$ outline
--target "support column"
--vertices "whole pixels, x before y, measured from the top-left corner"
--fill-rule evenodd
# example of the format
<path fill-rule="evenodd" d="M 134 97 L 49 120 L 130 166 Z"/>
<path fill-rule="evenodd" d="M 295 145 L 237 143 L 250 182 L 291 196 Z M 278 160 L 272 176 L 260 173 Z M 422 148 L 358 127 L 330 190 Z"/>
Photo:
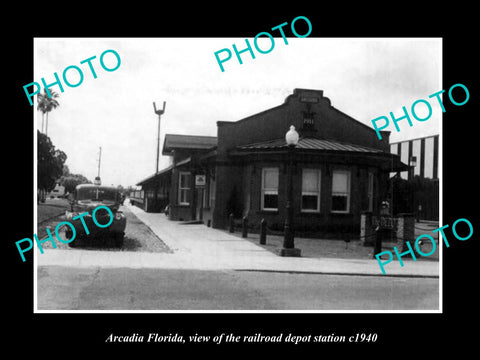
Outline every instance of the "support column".
<path fill-rule="evenodd" d="M 373 230 L 372 219 L 372 212 L 366 211 L 361 213 L 360 222 L 360 243 L 364 246 L 373 246 L 375 242 L 376 237 L 376 233 L 374 229 Z"/>
<path fill-rule="evenodd" d="M 420 178 L 423 179 L 424 179 L 425 175 L 425 138 L 422 138 L 421 140 L 420 153 Z"/>
<path fill-rule="evenodd" d="M 403 143 L 399 142 L 397 148 L 397 155 L 398 155 L 400 160 L 401 160 L 402 144 Z M 399 171 L 397 171 L 397 176 L 399 179 L 401 175 Z"/>
<path fill-rule="evenodd" d="M 399 251 L 402 252 L 408 251 L 408 248 L 406 244 L 408 240 L 412 246 L 415 240 L 415 219 L 413 214 L 409 213 L 404 213 L 402 214 L 398 214 L 398 219 L 396 237 L 396 246 Z"/>
<path fill-rule="evenodd" d="M 410 159 L 412 158 L 413 154 L 413 141 L 409 141 L 408 144 L 408 157 L 407 162 L 409 166 L 408 173 L 408 179 L 409 181 L 413 179 L 414 175 L 414 169 L 412 168 L 410 168 Z"/>
<path fill-rule="evenodd" d="M 434 137 L 434 141 L 433 158 L 433 179 L 438 179 L 438 166 L 439 146 L 439 137 L 438 135 Z"/>

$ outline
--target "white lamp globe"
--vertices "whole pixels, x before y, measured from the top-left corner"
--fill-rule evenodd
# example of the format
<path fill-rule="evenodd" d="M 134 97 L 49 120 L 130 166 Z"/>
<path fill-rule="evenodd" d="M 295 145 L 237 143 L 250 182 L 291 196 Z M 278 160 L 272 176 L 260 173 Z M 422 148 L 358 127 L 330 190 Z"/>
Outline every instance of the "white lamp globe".
<path fill-rule="evenodd" d="M 287 145 L 292 146 L 294 146 L 298 144 L 299 139 L 299 135 L 294 126 L 292 125 L 291 124 L 290 129 L 286 134 L 285 137 Z"/>

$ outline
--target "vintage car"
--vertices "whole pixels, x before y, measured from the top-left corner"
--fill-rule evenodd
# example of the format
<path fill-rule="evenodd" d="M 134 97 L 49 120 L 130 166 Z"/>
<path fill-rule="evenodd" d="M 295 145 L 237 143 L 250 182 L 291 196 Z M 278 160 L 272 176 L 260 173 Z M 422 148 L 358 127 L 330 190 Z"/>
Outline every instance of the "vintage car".
<path fill-rule="evenodd" d="M 115 187 L 90 184 L 82 184 L 77 186 L 74 192 L 69 198 L 71 210 L 66 212 L 66 218 L 75 228 L 75 239 L 69 243 L 72 248 L 82 243 L 93 244 L 108 244 L 108 240 L 113 240 L 116 247 L 120 247 L 123 245 L 124 233 L 126 226 L 126 217 L 119 209 L 122 199 L 120 192 Z M 73 236 L 73 231 L 70 227 L 66 227 L 65 234 L 66 239 L 71 239 Z M 107 225 L 111 220 L 112 215 L 104 208 L 95 209 L 100 206 L 107 207 L 113 215 L 112 223 L 107 227 L 101 227 L 96 224 Z M 89 213 L 78 218 L 77 216 L 87 212 Z M 94 214 L 95 219 L 91 218 Z M 88 234 L 85 229 L 88 228 Z"/>

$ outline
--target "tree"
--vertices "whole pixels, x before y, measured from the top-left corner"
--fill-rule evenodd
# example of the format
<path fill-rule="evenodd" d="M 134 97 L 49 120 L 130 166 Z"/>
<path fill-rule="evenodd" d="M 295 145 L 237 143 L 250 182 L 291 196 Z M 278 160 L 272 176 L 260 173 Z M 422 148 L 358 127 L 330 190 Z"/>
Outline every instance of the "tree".
<path fill-rule="evenodd" d="M 51 191 L 55 186 L 56 181 L 63 174 L 63 166 L 68 156 L 63 151 L 56 149 L 47 135 L 41 133 L 37 130 L 38 149 L 37 156 L 37 186 L 42 194 L 42 199 L 45 192 Z"/>
<path fill-rule="evenodd" d="M 71 173 L 68 166 L 67 165 L 63 165 L 63 173 L 58 182 L 60 185 L 65 187 L 65 192 L 68 193 L 72 193 L 75 189 L 77 185 L 82 184 L 91 183 L 91 181 L 89 180 L 84 176 L 80 174 L 75 174 Z"/>
<path fill-rule="evenodd" d="M 37 96 L 37 110 L 40 110 L 42 113 L 42 120 L 41 131 L 43 134 L 44 130 L 44 120 L 45 114 L 47 111 L 47 96 L 41 93 Z M 44 88 L 45 93 L 46 95 L 46 92 Z"/>
<path fill-rule="evenodd" d="M 66 176 L 62 176 L 59 181 L 59 184 L 65 187 L 65 191 L 69 193 L 72 193 L 75 189 L 77 185 L 82 184 L 91 183 L 91 181 L 89 180 L 84 176 L 80 174 L 70 174 Z"/>
<path fill-rule="evenodd" d="M 52 110 L 59 106 L 59 102 L 55 99 L 59 97 L 59 94 L 53 91 L 50 91 L 51 98 L 49 97 L 45 88 L 44 89 L 44 94 L 40 93 L 37 98 L 37 110 L 40 110 L 42 113 L 42 133 L 44 130 L 44 118 L 46 113 L 45 133 L 47 136 L 48 132 L 48 113 Z"/>
<path fill-rule="evenodd" d="M 62 177 L 71 175 L 69 168 L 65 163 L 63 166 L 62 173 Z"/>

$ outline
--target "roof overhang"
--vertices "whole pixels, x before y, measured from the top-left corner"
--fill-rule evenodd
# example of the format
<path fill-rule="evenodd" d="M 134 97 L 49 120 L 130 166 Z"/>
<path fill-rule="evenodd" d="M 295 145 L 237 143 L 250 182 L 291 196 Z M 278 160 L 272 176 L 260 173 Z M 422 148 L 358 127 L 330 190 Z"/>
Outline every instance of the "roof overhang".
<path fill-rule="evenodd" d="M 398 155 L 387 152 L 377 149 L 367 147 L 360 145 L 343 143 L 330 140 L 311 138 L 302 138 L 295 148 L 295 154 L 298 160 L 303 155 L 307 155 L 314 159 L 318 157 L 323 162 L 327 159 L 335 160 L 342 159 L 346 162 L 364 165 L 368 163 L 374 163 L 385 171 L 395 172 L 408 170 L 409 166 L 401 162 Z M 243 145 L 237 147 L 228 153 L 230 157 L 241 159 L 241 158 L 254 156 L 258 159 L 262 158 L 262 155 L 270 159 L 276 155 L 284 155 L 289 152 L 289 148 L 284 139 L 277 139 L 259 143 Z"/>
<path fill-rule="evenodd" d="M 212 149 L 217 146 L 217 137 L 211 136 L 184 135 L 177 134 L 166 134 L 164 140 L 162 151 L 162 155 L 173 155 L 175 151 L 181 150 L 190 151 L 207 151 Z"/>
<path fill-rule="evenodd" d="M 179 162 L 161 170 L 158 172 L 142 180 L 135 185 L 138 186 L 143 186 L 147 185 L 156 181 L 161 177 L 164 176 L 169 173 L 175 168 L 177 168 L 185 165 L 190 163 L 192 159 L 189 157 Z"/>

